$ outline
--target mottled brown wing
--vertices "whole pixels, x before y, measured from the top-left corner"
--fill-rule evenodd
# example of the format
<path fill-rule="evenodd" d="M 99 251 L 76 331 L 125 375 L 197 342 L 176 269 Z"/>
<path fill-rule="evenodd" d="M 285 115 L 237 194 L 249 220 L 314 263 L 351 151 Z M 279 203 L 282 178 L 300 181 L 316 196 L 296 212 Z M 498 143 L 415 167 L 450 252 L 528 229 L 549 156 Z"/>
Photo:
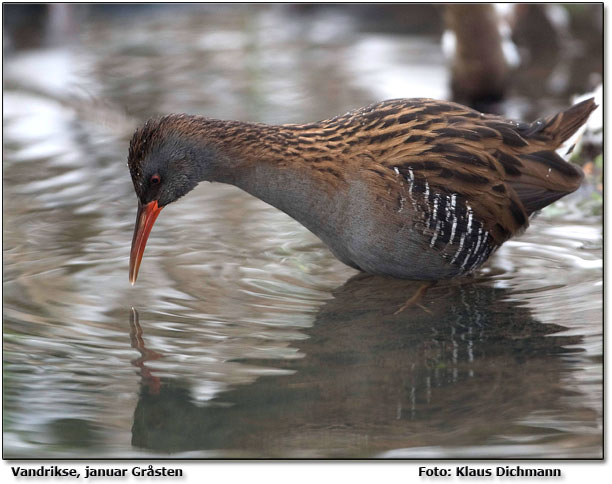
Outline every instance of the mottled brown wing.
<path fill-rule="evenodd" d="M 360 116 L 364 119 L 360 133 L 360 144 L 366 142 L 374 158 L 387 167 L 407 174 L 409 169 L 414 177 L 426 179 L 431 187 L 444 193 L 455 193 L 470 201 L 474 211 L 483 221 L 497 243 L 501 243 L 514 234 L 527 226 L 529 215 L 577 188 L 582 178 L 580 169 L 566 162 L 555 153 L 555 149 L 582 125 L 596 106 L 592 100 L 586 101 L 552 117 L 531 123 L 519 123 L 491 115 L 486 115 L 454 103 L 419 99 L 388 101 L 375 110 L 361 109 Z"/>

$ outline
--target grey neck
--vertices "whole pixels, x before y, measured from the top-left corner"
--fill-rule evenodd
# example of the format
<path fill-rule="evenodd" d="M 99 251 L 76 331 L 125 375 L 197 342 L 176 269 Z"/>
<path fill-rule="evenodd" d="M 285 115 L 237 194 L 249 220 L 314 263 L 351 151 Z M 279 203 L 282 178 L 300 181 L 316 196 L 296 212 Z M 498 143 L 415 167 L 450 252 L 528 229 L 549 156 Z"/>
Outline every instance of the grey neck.
<path fill-rule="evenodd" d="M 218 126 L 207 127 L 208 136 L 204 142 L 206 147 L 200 146 L 198 160 L 200 164 L 205 164 L 206 168 L 201 170 L 201 181 L 219 182 L 233 185 L 288 214 L 324 240 L 331 235 L 334 218 L 336 214 L 334 192 L 316 179 L 314 170 L 302 159 L 296 149 L 296 144 L 289 143 L 290 149 L 278 150 L 278 127 L 245 123 L 228 122 L 232 124 L 221 127 L 224 136 L 214 135 Z M 236 137 L 227 136 L 228 128 L 237 131 Z M 270 149 L 273 142 L 276 150 Z M 247 132 L 246 136 L 239 135 Z"/>

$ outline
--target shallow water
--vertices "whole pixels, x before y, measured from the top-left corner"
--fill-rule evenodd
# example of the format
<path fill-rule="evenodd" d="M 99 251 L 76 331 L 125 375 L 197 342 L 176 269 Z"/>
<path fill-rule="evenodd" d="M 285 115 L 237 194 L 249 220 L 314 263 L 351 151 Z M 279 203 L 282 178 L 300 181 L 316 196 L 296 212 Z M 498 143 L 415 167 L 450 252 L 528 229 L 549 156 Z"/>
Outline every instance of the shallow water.
<path fill-rule="evenodd" d="M 204 183 L 184 199 L 164 209 L 152 233 L 136 286 L 130 286 L 126 272 L 137 202 L 125 163 L 130 135 L 138 122 L 158 113 L 186 111 L 210 116 L 275 123 L 313 121 L 386 97 L 413 96 L 446 97 L 447 76 L 437 37 L 361 32 L 354 18 L 337 10 L 297 14 L 289 8 L 240 8 L 181 9 L 170 15 L 112 16 L 86 22 L 79 33 L 68 33 L 66 43 L 13 52 L 5 58 L 3 200 L 4 457 L 394 457 L 543 457 L 597 458 L 602 456 L 602 224 L 592 181 L 539 215 L 525 234 L 505 244 L 475 277 L 430 287 L 418 305 L 399 310 L 420 286 L 416 283 L 363 275 L 338 262 L 317 238 L 287 216 L 231 186 Z M 509 112 L 527 113 L 525 97 L 516 96 L 504 108 Z M 568 102 L 550 93 L 537 102 L 552 109 Z"/>

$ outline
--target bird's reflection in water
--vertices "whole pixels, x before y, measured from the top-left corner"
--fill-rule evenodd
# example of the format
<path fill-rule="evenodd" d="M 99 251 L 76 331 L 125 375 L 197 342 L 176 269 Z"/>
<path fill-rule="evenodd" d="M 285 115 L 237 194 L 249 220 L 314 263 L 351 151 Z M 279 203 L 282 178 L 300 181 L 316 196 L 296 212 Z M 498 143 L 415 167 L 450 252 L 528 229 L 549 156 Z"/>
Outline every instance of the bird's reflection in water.
<path fill-rule="evenodd" d="M 159 377 L 155 376 L 151 370 L 146 366 L 146 362 L 155 360 L 161 358 L 162 355 L 146 347 L 143 337 L 143 332 L 139 322 L 139 316 L 137 310 L 132 307 L 130 314 L 130 332 L 131 346 L 140 352 L 141 356 L 131 361 L 132 365 L 140 368 L 140 373 L 142 378 L 141 383 L 143 390 L 148 388 L 149 394 L 156 395 L 160 394 L 161 381 Z"/>
<path fill-rule="evenodd" d="M 157 393 L 150 391 L 152 375 L 143 371 L 143 389 L 135 412 L 132 445 L 161 452 L 203 451 L 214 457 L 371 457 L 392 449 L 415 447 L 485 445 L 497 442 L 503 436 L 544 432 L 522 427 L 517 422 L 538 411 L 553 412 L 561 407 L 560 397 L 569 393 L 562 383 L 563 363 L 559 355 L 573 351 L 567 347 L 579 343 L 580 337 L 553 335 L 565 328 L 536 321 L 528 309 L 510 298 L 510 291 L 496 288 L 487 280 L 437 285 L 425 292 L 420 304 L 395 314 L 419 284 L 393 279 L 358 275 L 333 292 L 333 298 L 321 307 L 311 328 L 304 331 L 310 338 L 293 343 L 305 357 L 280 363 L 276 360 L 256 360 L 262 364 L 294 370 L 290 375 L 264 377 L 221 394 L 203 406 L 195 405 L 186 382 L 163 379 Z"/>

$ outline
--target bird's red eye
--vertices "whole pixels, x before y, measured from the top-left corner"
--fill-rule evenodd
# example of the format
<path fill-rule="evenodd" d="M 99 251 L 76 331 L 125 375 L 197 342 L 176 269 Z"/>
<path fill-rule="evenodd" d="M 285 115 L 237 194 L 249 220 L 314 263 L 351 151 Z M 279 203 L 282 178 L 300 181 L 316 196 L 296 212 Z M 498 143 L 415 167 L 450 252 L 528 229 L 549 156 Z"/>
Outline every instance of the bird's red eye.
<path fill-rule="evenodd" d="M 152 184 L 159 184 L 161 180 L 161 178 L 159 174 L 156 174 L 152 175 L 150 180 Z"/>

